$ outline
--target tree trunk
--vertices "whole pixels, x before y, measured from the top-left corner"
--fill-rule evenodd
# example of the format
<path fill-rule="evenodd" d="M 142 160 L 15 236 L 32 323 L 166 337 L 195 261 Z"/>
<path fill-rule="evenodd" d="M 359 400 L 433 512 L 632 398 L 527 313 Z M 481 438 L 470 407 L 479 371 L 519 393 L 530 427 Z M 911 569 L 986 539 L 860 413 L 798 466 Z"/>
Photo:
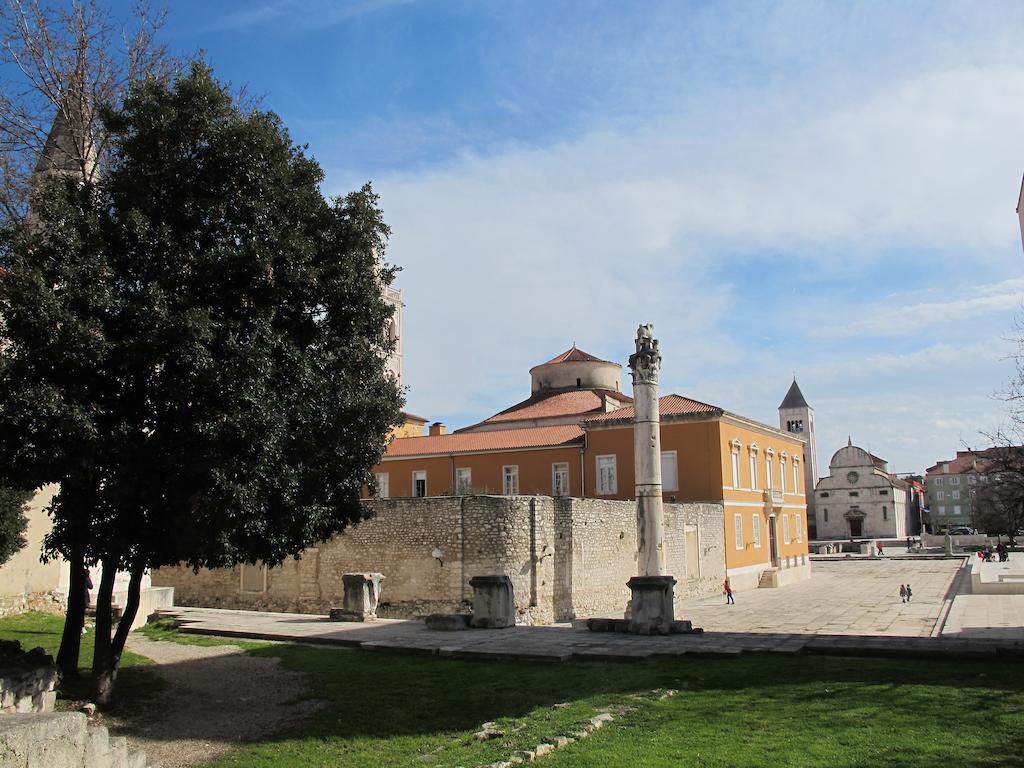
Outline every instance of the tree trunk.
<path fill-rule="evenodd" d="M 92 670 L 92 700 L 102 709 L 107 709 L 113 705 L 113 691 L 115 672 L 112 662 L 112 639 L 111 635 L 112 621 L 112 593 L 117 570 L 110 561 L 102 561 L 102 574 L 96 601 L 96 634 Z"/>
<path fill-rule="evenodd" d="M 111 659 L 112 676 L 116 680 L 122 653 L 140 604 L 141 584 L 145 569 L 142 564 L 137 563 L 132 566 L 128 588 L 127 602 L 113 639 L 110 651 Z"/>
<path fill-rule="evenodd" d="M 80 551 L 74 551 L 69 560 L 70 578 L 66 617 L 61 643 L 56 659 L 56 663 L 64 678 L 75 678 L 79 676 L 79 664 L 81 640 L 87 606 L 86 577 L 84 559 Z"/>

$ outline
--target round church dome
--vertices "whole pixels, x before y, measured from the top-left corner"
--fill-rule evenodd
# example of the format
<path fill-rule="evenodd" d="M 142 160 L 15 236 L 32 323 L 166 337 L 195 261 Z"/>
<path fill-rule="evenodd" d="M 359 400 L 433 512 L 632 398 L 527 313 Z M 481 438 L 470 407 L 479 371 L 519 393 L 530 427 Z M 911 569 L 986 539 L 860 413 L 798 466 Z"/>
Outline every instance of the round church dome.
<path fill-rule="evenodd" d="M 598 358 L 577 348 L 574 344 L 570 349 L 551 360 L 530 369 L 532 383 L 530 391 L 534 394 L 539 392 L 578 389 L 602 389 L 620 392 L 621 365 Z"/>

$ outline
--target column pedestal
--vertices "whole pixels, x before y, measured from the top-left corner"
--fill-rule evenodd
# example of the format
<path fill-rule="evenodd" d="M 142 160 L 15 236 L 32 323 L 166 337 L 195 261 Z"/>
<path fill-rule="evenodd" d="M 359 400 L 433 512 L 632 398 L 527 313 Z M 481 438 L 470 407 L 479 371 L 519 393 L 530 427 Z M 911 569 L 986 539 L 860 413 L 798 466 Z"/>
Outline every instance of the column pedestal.
<path fill-rule="evenodd" d="M 631 615 L 629 619 L 629 633 L 650 635 L 655 634 L 666 635 L 671 633 L 674 619 L 674 586 L 676 582 L 672 576 L 634 576 L 626 583 L 632 592 L 631 607 Z"/>
<path fill-rule="evenodd" d="M 381 583 L 385 577 L 380 573 L 349 573 L 342 576 L 344 590 L 343 607 L 330 609 L 330 616 L 331 620 L 359 622 L 372 621 L 376 619 L 376 609 L 378 605 L 381 591 Z"/>
<path fill-rule="evenodd" d="M 502 575 L 473 576 L 469 581 L 473 591 L 473 597 L 471 626 L 478 628 L 507 628 L 515 626 L 515 606 L 512 581 L 508 576 Z"/>

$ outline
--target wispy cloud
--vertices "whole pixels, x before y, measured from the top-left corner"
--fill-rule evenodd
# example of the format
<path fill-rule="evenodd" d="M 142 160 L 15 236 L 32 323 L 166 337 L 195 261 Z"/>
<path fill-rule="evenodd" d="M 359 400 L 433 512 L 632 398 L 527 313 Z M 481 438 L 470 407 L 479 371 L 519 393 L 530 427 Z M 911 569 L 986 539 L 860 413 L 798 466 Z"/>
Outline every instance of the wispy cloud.
<path fill-rule="evenodd" d="M 246 9 L 227 13 L 212 22 L 204 31 L 234 31 L 271 24 L 293 29 L 325 28 L 341 23 L 347 20 L 393 7 L 412 3 L 417 0 L 278 0 L 277 2 L 257 3 Z"/>
<path fill-rule="evenodd" d="M 968 286 L 960 284 L 948 287 L 948 298 L 932 301 L 915 301 L 915 295 L 908 293 L 890 295 L 885 300 L 848 308 L 852 318 L 841 322 L 813 329 L 810 335 L 819 337 L 890 336 L 906 336 L 939 324 L 957 322 L 993 313 L 1004 313 L 1022 309 L 1024 302 L 1024 278 L 1014 278 L 993 284 Z"/>

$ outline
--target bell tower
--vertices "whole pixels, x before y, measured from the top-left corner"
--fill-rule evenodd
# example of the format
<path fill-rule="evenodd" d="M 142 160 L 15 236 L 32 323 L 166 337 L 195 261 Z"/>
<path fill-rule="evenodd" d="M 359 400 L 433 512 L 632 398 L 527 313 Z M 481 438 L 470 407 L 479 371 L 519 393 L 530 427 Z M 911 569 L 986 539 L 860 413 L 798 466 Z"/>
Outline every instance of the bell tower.
<path fill-rule="evenodd" d="M 815 423 L 814 409 L 807 403 L 794 377 L 793 382 L 779 408 L 780 429 L 794 434 L 806 440 L 802 458 L 809 534 L 813 539 L 816 535 L 817 523 L 815 509 L 815 498 L 814 491 L 817 478 Z"/>

